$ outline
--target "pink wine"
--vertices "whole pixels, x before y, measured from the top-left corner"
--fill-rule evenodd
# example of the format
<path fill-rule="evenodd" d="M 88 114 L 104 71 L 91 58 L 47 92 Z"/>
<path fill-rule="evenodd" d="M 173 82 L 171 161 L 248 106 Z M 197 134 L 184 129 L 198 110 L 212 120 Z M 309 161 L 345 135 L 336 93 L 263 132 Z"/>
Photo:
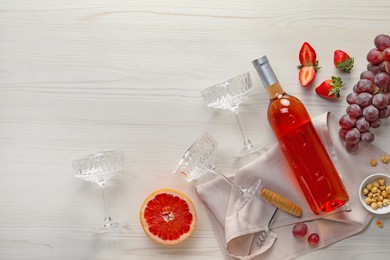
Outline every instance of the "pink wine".
<path fill-rule="evenodd" d="M 338 173 L 312 124 L 310 117 L 301 101 L 293 96 L 286 94 L 274 74 L 266 56 L 263 56 L 258 59 L 254 60 L 253 63 L 270 97 L 270 101 L 268 109 L 268 121 L 278 140 L 282 151 L 310 207 L 315 214 L 321 214 L 329 212 L 345 204 L 349 199 L 346 190 Z"/>

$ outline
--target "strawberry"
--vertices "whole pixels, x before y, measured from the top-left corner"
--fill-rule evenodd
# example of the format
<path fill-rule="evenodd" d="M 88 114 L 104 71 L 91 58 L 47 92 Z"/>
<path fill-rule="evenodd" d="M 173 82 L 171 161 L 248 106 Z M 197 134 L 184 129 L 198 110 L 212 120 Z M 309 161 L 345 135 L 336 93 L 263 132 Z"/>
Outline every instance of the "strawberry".
<path fill-rule="evenodd" d="M 312 66 L 303 66 L 299 71 L 299 80 L 302 86 L 305 87 L 307 86 L 314 80 L 316 72 L 314 67 Z"/>
<path fill-rule="evenodd" d="M 305 42 L 304 42 L 299 52 L 299 58 L 301 66 L 314 66 L 316 62 L 316 53 L 315 51 L 309 43 Z"/>
<path fill-rule="evenodd" d="M 336 67 L 337 68 L 345 72 L 350 72 L 353 67 L 354 63 L 354 59 L 349 55 L 345 52 L 341 50 L 335 50 L 334 53 L 334 64 Z"/>
<path fill-rule="evenodd" d="M 317 71 L 320 67 L 318 67 L 318 60 L 316 60 L 316 53 L 312 46 L 308 43 L 304 42 L 299 52 L 299 57 L 300 65 L 297 66 L 299 70 L 299 80 L 302 86 L 305 87 L 309 85 L 314 79 Z"/>
<path fill-rule="evenodd" d="M 326 80 L 321 83 L 315 90 L 318 95 L 325 98 L 329 99 L 338 98 L 340 97 L 340 89 L 343 85 L 342 79 L 339 77 L 332 76 L 331 79 Z"/>

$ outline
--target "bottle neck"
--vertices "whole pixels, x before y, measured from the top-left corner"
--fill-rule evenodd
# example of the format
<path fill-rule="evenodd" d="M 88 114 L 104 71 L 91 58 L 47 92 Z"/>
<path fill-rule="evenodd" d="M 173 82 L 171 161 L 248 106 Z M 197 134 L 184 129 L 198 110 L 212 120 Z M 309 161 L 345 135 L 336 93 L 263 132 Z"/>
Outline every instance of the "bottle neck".
<path fill-rule="evenodd" d="M 276 82 L 269 86 L 268 86 L 265 88 L 268 94 L 270 99 L 272 100 L 277 98 L 285 94 L 285 92 L 281 86 L 282 85 L 278 82 Z"/>

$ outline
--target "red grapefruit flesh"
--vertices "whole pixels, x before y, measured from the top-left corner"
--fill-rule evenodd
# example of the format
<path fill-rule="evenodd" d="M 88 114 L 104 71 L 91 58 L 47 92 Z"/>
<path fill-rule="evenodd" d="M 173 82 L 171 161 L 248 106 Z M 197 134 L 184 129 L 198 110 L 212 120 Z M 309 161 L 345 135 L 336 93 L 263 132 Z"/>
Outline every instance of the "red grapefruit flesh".
<path fill-rule="evenodd" d="M 191 200 L 186 195 L 179 191 L 170 189 L 160 189 L 150 194 L 144 201 L 140 210 L 140 219 L 143 229 L 147 236 L 156 242 L 165 245 L 174 245 L 184 241 L 192 234 L 196 223 L 196 210 Z"/>

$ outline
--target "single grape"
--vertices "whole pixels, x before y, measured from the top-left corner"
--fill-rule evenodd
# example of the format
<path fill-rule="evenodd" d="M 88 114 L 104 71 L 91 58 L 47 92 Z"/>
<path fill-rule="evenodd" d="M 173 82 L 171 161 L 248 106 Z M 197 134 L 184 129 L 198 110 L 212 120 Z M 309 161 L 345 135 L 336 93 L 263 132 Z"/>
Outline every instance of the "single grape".
<path fill-rule="evenodd" d="M 347 151 L 351 153 L 357 151 L 359 147 L 359 143 L 353 144 L 352 144 L 345 142 L 345 147 Z"/>
<path fill-rule="evenodd" d="M 362 79 L 357 82 L 355 91 L 354 92 L 358 93 L 356 94 L 365 93 L 363 92 L 371 93 L 373 89 L 373 85 L 371 81 L 367 79 Z"/>
<path fill-rule="evenodd" d="M 363 117 L 359 117 L 361 118 L 357 119 L 356 123 L 356 127 L 360 132 L 364 132 L 368 130 L 370 127 L 370 123 Z"/>
<path fill-rule="evenodd" d="M 342 116 L 339 121 L 339 125 L 344 129 L 351 129 L 355 126 L 356 122 L 356 118 L 349 116 L 351 115 L 346 114 Z"/>
<path fill-rule="evenodd" d="M 390 106 L 389 104 L 386 108 L 386 114 L 385 118 L 389 117 L 390 115 Z"/>
<path fill-rule="evenodd" d="M 375 75 L 382 71 L 379 65 L 375 65 L 371 63 L 368 63 L 367 66 L 367 70 L 373 72 Z"/>
<path fill-rule="evenodd" d="M 301 238 L 305 236 L 307 233 L 307 231 L 308 229 L 306 224 L 302 222 L 299 222 L 293 226 L 292 232 L 293 236 L 297 238 Z"/>
<path fill-rule="evenodd" d="M 373 64 L 375 65 L 379 65 L 383 60 L 383 52 L 376 48 L 372 48 L 368 53 L 366 57 L 368 62 Z"/>
<path fill-rule="evenodd" d="M 384 63 L 385 72 L 389 74 L 390 74 L 390 61 L 386 61 L 382 62 Z"/>
<path fill-rule="evenodd" d="M 357 104 L 362 107 L 365 107 L 370 105 L 372 101 L 372 95 L 368 93 L 360 93 L 359 95 L 358 93 L 357 100 Z"/>
<path fill-rule="evenodd" d="M 339 130 L 339 137 L 343 140 L 345 140 L 346 136 L 346 134 L 349 130 L 341 128 Z"/>
<path fill-rule="evenodd" d="M 390 115 L 390 106 L 388 105 L 387 104 L 386 108 L 379 110 L 379 118 L 384 119 L 388 118 Z"/>
<path fill-rule="evenodd" d="M 350 130 L 346 133 L 346 137 L 345 139 L 347 143 L 354 144 L 358 143 L 360 141 L 361 135 L 360 131 L 356 128 L 354 128 Z"/>
<path fill-rule="evenodd" d="M 374 141 L 375 137 L 373 133 L 369 131 L 367 131 L 361 134 L 361 141 L 366 142 L 370 142 L 370 143 Z"/>
<path fill-rule="evenodd" d="M 385 92 L 381 94 L 385 95 L 388 101 L 388 105 L 390 105 L 390 92 Z"/>
<path fill-rule="evenodd" d="M 381 89 L 382 89 L 386 90 L 390 85 L 390 75 L 385 72 L 380 72 L 375 76 L 374 83 Z"/>
<path fill-rule="evenodd" d="M 380 93 L 379 93 L 375 95 L 374 94 L 372 101 L 372 103 L 376 108 L 381 109 L 385 108 L 386 107 L 388 103 L 388 99 L 387 98 L 384 94 Z"/>
<path fill-rule="evenodd" d="M 386 48 L 383 52 L 383 56 L 384 60 L 390 62 L 390 47 Z"/>
<path fill-rule="evenodd" d="M 309 235 L 308 238 L 308 243 L 312 246 L 314 246 L 318 244 L 320 240 L 320 239 L 319 235 L 317 233 L 313 233 Z"/>
<path fill-rule="evenodd" d="M 348 94 L 346 98 L 347 103 L 350 104 L 356 104 L 357 102 L 357 98 L 358 94 L 354 92 L 352 92 Z"/>
<path fill-rule="evenodd" d="M 375 74 L 371 71 L 365 70 L 367 71 L 363 71 L 360 75 L 360 79 L 366 79 L 371 81 L 371 83 L 374 83 Z"/>
<path fill-rule="evenodd" d="M 363 109 L 363 115 L 366 120 L 370 122 L 372 122 L 376 120 L 379 116 L 379 111 L 375 106 L 371 105 L 369 105 Z"/>
<path fill-rule="evenodd" d="M 381 118 L 378 117 L 376 120 L 370 123 L 370 127 L 375 128 L 379 128 L 381 125 L 381 120 L 382 122 Z"/>
<path fill-rule="evenodd" d="M 390 47 L 390 37 L 388 35 L 384 34 L 380 34 L 376 36 L 374 40 L 374 43 L 377 48 L 378 49 L 382 51 L 389 47 Z"/>
<path fill-rule="evenodd" d="M 356 83 L 353 87 L 353 92 L 356 93 L 357 93 L 357 85 Z"/>
<path fill-rule="evenodd" d="M 363 110 L 359 105 L 355 104 L 353 104 L 349 105 L 346 109 L 347 114 L 348 114 L 353 117 L 358 118 L 361 116 L 362 116 L 362 112 Z M 387 106 L 387 101 L 386 104 Z"/>
<path fill-rule="evenodd" d="M 379 67 L 381 72 L 386 72 L 386 68 L 385 67 L 386 63 L 385 62 L 387 61 L 383 61 L 378 65 Z"/>

